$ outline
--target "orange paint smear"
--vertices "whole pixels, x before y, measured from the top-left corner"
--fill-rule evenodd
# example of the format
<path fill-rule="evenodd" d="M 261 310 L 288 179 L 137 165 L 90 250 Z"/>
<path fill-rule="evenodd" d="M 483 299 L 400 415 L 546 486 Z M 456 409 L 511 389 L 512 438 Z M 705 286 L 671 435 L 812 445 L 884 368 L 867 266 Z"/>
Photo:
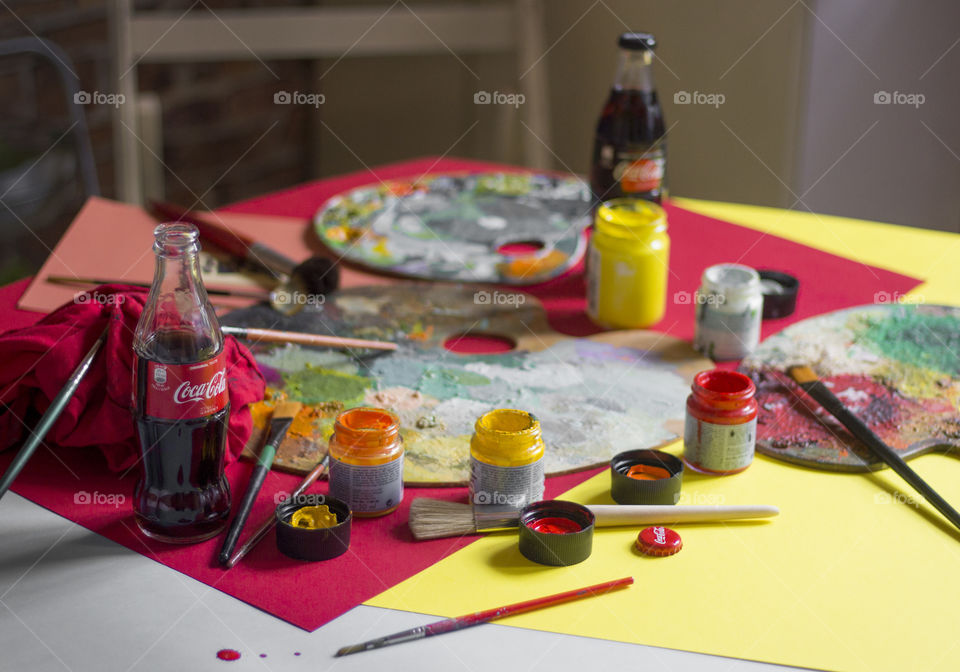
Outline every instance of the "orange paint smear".
<path fill-rule="evenodd" d="M 506 275 L 513 277 L 533 277 L 552 270 L 563 264 L 567 259 L 567 255 L 557 250 L 550 250 L 547 254 L 540 256 L 530 256 L 518 257 L 500 266 L 500 270 Z"/>

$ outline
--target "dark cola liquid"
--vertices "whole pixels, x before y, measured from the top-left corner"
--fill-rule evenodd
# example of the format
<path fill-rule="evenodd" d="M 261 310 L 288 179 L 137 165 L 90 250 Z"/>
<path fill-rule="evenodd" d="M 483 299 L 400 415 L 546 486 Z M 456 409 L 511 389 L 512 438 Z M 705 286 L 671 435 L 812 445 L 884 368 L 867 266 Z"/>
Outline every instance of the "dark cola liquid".
<path fill-rule="evenodd" d="M 179 543 L 192 543 L 215 536 L 226 524 L 230 508 L 229 484 L 223 474 L 223 468 L 229 405 L 215 414 L 200 418 L 176 421 L 150 417 L 145 414 L 147 368 L 150 360 L 166 364 L 183 364 L 203 361 L 218 354 L 213 343 L 209 338 L 179 332 L 159 332 L 138 352 L 134 413 L 141 453 L 141 477 L 134 491 L 134 510 L 138 525 L 146 535 L 165 541 Z"/>
<path fill-rule="evenodd" d="M 650 185 L 649 173 L 658 165 L 662 174 L 665 164 L 664 120 L 656 91 L 626 90 L 614 87 L 598 121 L 591 167 L 591 187 L 597 201 L 604 201 L 622 197 L 636 197 L 660 203 L 663 196 L 663 184 L 662 179 Z"/>

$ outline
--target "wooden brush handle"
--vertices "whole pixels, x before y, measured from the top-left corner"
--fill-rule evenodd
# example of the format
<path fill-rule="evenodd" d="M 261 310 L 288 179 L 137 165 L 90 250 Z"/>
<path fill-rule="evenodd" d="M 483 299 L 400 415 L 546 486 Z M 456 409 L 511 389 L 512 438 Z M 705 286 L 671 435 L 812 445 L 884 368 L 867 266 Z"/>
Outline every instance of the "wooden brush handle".
<path fill-rule="evenodd" d="M 779 510 L 776 506 L 766 505 L 692 506 L 652 505 L 589 505 L 588 508 L 596 515 L 596 526 L 638 525 L 660 523 L 702 522 L 771 517 L 779 514 Z"/>
<path fill-rule="evenodd" d="M 309 333 L 253 328 L 223 326 L 222 330 L 226 334 L 233 335 L 240 338 L 252 339 L 263 343 L 292 343 L 325 347 L 356 348 L 364 348 L 382 350 L 396 350 L 398 346 L 394 343 L 388 342 L 320 335 Z"/>

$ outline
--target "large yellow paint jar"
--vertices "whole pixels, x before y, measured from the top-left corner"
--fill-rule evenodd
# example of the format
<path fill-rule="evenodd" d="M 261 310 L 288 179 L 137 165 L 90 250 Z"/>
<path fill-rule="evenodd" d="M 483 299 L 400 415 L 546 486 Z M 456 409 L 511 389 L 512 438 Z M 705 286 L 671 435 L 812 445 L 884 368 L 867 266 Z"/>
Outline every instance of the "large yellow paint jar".
<path fill-rule="evenodd" d="M 475 432 L 471 440 L 471 464 L 470 495 L 472 503 L 479 505 L 504 505 L 519 508 L 543 498 L 545 478 L 543 461 L 544 449 L 540 424 L 536 416 L 525 411 L 512 409 L 497 409 L 480 416 L 475 425 Z"/>
<path fill-rule="evenodd" d="M 642 328 L 650 326 L 662 319 L 665 311 L 670 242 L 668 237 L 666 212 L 659 206 L 646 200 L 625 198 L 605 202 L 598 209 L 595 220 L 595 230 L 591 238 L 587 266 L 588 316 L 597 324 L 610 328 Z"/>

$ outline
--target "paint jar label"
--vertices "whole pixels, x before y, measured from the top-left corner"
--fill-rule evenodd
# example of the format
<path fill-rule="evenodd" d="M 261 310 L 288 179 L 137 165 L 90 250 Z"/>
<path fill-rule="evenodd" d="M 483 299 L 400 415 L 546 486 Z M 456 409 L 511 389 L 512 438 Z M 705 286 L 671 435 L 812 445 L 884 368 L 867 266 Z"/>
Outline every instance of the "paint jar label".
<path fill-rule="evenodd" d="M 471 457 L 471 468 L 470 493 L 472 503 L 476 505 L 496 505 L 520 508 L 528 504 L 542 499 L 544 490 L 544 468 L 542 459 L 526 465 L 509 467 L 503 467 L 492 465 Z"/>
<path fill-rule="evenodd" d="M 688 413 L 686 417 L 684 439 L 684 457 L 687 462 L 696 468 L 717 472 L 725 472 L 743 469 L 751 464 L 754 454 L 757 422 L 756 418 L 742 424 L 730 425 L 709 423 L 698 419 Z"/>
<path fill-rule="evenodd" d="M 343 462 L 335 458 L 331 458 L 329 473 L 330 491 L 331 495 L 346 502 L 353 511 L 359 513 L 383 511 L 397 506 L 403 498 L 403 454 L 398 459 L 380 465 L 356 465 Z"/>
<path fill-rule="evenodd" d="M 588 256 L 586 262 L 587 290 L 587 312 L 591 319 L 597 320 L 599 307 L 599 290 L 601 279 L 600 275 L 602 262 L 599 252 L 593 244 L 590 244 L 588 248 Z"/>
<path fill-rule="evenodd" d="M 746 310 L 734 313 L 723 310 L 721 306 L 712 305 L 706 300 L 715 295 L 704 295 L 697 293 L 697 317 L 695 327 L 694 347 L 711 359 L 718 360 L 738 359 L 750 354 L 759 342 L 761 324 L 762 300 L 753 302 Z"/>

